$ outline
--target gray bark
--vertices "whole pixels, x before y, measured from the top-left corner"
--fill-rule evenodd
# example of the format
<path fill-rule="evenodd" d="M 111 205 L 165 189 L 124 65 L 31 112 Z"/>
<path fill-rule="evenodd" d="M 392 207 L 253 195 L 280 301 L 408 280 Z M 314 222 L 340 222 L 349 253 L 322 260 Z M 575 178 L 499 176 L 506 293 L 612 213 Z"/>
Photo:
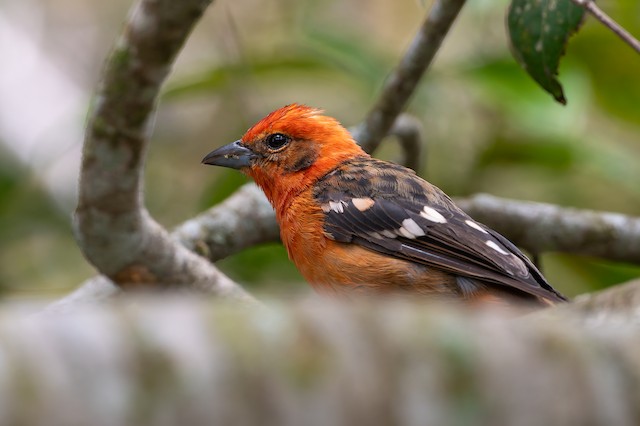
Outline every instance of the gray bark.
<path fill-rule="evenodd" d="M 0 324 L 0 424 L 65 425 L 305 425 L 427 425 L 460 424 L 501 426 L 576 425 L 640 425 L 640 312 L 638 305 L 600 309 L 604 300 L 628 300 L 628 294 L 638 294 L 639 282 L 623 288 L 623 298 L 618 298 L 610 291 L 589 302 L 522 316 L 514 312 L 474 311 L 448 306 L 388 300 L 347 305 L 318 299 L 251 309 L 183 297 L 132 299 L 63 314 L 46 313 L 28 318 L 3 306 Z"/>

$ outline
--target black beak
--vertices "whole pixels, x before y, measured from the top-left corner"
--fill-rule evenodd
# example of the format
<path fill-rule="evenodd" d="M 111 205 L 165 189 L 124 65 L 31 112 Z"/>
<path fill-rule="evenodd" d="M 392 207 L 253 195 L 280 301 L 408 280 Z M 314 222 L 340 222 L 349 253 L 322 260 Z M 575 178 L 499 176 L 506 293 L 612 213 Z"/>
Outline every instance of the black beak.
<path fill-rule="evenodd" d="M 211 152 L 204 157 L 202 161 L 203 164 L 214 165 L 236 169 L 250 167 L 252 160 L 257 157 L 250 149 L 242 145 L 240 140 L 223 146 Z"/>

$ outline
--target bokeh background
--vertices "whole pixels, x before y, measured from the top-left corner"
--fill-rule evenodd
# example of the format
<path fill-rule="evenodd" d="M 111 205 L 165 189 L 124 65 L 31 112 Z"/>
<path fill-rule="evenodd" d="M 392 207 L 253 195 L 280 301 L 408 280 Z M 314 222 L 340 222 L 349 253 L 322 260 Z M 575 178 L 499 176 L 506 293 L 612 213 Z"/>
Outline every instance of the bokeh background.
<path fill-rule="evenodd" d="M 591 18 L 572 41 L 559 71 L 569 105 L 558 105 L 526 76 L 510 55 L 504 24 L 507 0 L 469 0 L 408 109 L 423 122 L 426 132 L 425 168 L 420 173 L 454 197 L 483 192 L 518 199 L 540 201 L 575 207 L 640 215 L 640 57 Z M 226 197 L 247 180 L 236 171 L 200 166 L 200 159 L 213 148 L 236 139 L 255 121 L 275 108 L 294 101 L 320 107 L 349 126 L 358 124 L 372 104 L 388 72 L 402 54 L 429 8 L 430 1 L 320 0 L 216 0 L 183 51 L 164 90 L 156 120 L 145 173 L 147 208 L 168 229 Z M 0 4 L 0 295 L 5 298 L 54 297 L 69 291 L 95 273 L 74 244 L 71 225 L 85 118 L 104 58 L 119 33 L 132 2 L 120 0 L 3 0 Z M 309 291 L 279 244 L 273 244 L 249 250 L 218 263 L 223 270 L 253 291 L 287 295 Z M 640 275 L 640 267 L 553 253 L 542 254 L 542 268 L 552 283 L 568 295 L 599 289 Z M 634 34 L 640 36 L 640 3 L 635 0 L 603 0 L 598 4 Z M 397 146 L 390 140 L 375 155 L 389 159 L 397 158 Z"/>

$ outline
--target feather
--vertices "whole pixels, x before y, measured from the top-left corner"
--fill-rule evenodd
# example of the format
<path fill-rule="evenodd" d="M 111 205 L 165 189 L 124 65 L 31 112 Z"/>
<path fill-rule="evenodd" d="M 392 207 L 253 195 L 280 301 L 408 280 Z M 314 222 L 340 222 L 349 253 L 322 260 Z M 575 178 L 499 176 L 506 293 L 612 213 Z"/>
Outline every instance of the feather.
<path fill-rule="evenodd" d="M 467 283 L 482 283 L 502 287 L 529 295 L 560 302 L 566 299 L 553 289 L 529 259 L 504 237 L 474 221 L 454 204 L 448 196 L 404 167 L 370 158 L 358 158 L 344 163 L 316 183 L 313 195 L 319 204 L 341 203 L 341 211 L 325 208 L 324 227 L 329 237 L 337 241 L 354 243 L 374 251 L 425 265 L 451 273 L 461 278 L 462 293 L 473 288 Z M 353 202 L 364 198 L 372 200 L 365 210 Z"/>

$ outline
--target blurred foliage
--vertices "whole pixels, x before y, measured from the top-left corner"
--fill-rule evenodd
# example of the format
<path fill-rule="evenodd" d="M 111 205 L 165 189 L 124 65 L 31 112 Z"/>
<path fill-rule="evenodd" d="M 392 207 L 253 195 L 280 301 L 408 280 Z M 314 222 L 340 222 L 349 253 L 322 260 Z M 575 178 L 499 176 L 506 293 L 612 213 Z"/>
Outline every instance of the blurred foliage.
<path fill-rule="evenodd" d="M 0 240 L 2 244 L 0 251 L 0 295 L 10 295 L 18 293 L 23 295 L 42 296 L 68 290 L 70 279 L 77 283 L 91 274 L 91 267 L 86 263 L 77 249 L 71 234 L 71 225 L 68 217 L 62 214 L 54 202 L 42 188 L 30 172 L 19 165 L 0 145 Z"/>
<path fill-rule="evenodd" d="M 467 5 L 408 109 L 423 122 L 426 130 L 426 167 L 421 174 L 454 197 L 482 191 L 506 197 L 556 203 L 568 206 L 640 215 L 640 78 L 640 57 L 591 18 L 571 41 L 560 69 L 569 104 L 563 108 L 543 93 L 516 63 L 509 51 L 504 23 L 507 1 L 477 0 Z M 266 4 L 251 0 L 236 2 L 220 0 L 215 3 L 181 55 L 163 94 L 146 169 L 146 199 L 150 212 L 169 228 L 228 196 L 247 179 L 235 171 L 200 166 L 200 160 L 210 149 L 239 138 L 247 127 L 273 109 L 294 101 L 321 107 L 350 127 L 364 118 L 386 76 L 406 48 L 427 10 L 420 2 L 282 0 Z M 92 273 L 73 246 L 68 215 L 40 191 L 31 173 L 3 155 L 0 167 L 0 203 L 2 250 L 0 254 L 0 283 L 14 294 L 47 289 L 67 290 Z M 287 294 L 308 289 L 279 244 L 257 247 L 220 262 L 221 269 L 252 289 Z M 549 253 L 543 255 L 543 267 L 550 281 L 569 295 L 595 290 L 640 275 L 640 267 Z M 82 3 L 93 12 L 94 23 L 102 35 L 104 54 L 116 33 L 112 16 L 125 16 L 125 3 L 106 4 L 95 1 Z M 613 0 L 601 6 L 635 35 L 640 34 L 640 4 L 635 0 Z M 74 23 L 72 18 L 61 19 L 53 7 L 42 2 L 51 33 Z M 95 80 L 96 65 L 84 68 L 76 63 L 75 69 L 89 73 L 78 79 Z M 64 61 L 78 60 L 67 48 L 51 51 Z M 79 1 L 69 0 L 66 7 L 72 12 Z M 107 8 L 111 20 L 100 20 Z M 91 52 L 97 65 L 101 55 Z M 385 145 L 384 156 L 394 158 Z"/>

